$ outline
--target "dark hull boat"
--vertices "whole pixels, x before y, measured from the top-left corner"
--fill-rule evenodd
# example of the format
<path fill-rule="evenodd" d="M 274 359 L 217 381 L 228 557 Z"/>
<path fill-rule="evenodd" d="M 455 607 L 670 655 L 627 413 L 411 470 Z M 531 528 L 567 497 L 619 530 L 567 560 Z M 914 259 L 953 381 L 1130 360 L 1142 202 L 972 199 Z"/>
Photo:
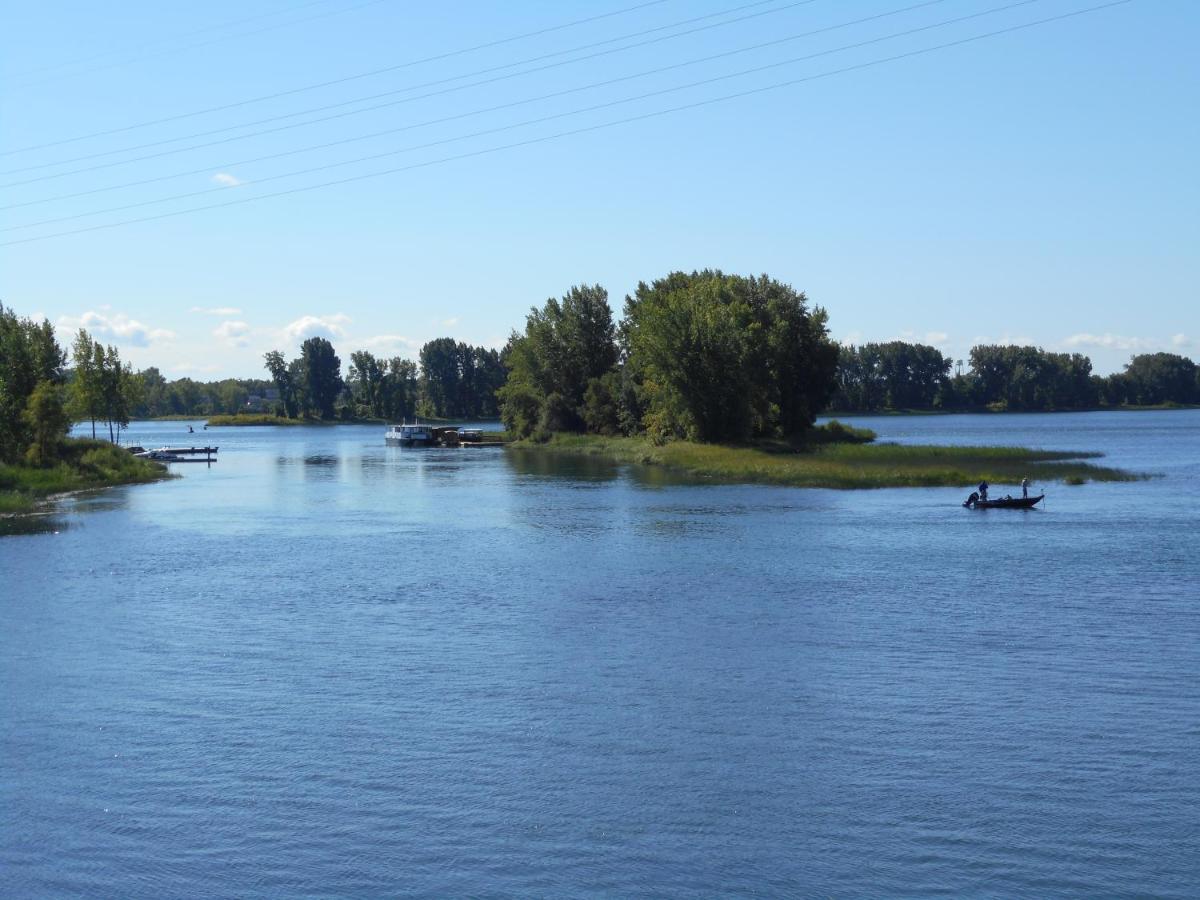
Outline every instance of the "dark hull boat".
<path fill-rule="evenodd" d="M 963 503 L 963 507 L 979 509 L 1030 509 L 1044 499 L 1044 494 L 1036 497 L 1024 497 L 1018 498 L 1008 497 L 985 500 L 980 500 L 974 495 Z"/>

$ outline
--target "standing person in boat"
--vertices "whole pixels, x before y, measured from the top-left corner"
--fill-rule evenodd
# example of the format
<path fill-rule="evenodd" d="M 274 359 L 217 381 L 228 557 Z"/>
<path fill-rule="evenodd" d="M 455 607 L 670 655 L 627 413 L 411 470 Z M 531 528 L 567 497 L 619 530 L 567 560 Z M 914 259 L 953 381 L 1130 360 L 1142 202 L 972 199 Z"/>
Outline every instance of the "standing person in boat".
<path fill-rule="evenodd" d="M 988 497 L 988 485 L 986 481 L 982 481 L 978 488 L 979 500 L 987 502 Z"/>
<path fill-rule="evenodd" d="M 1029 485 L 1030 483 L 1028 477 L 1023 477 L 1021 484 L 1022 489 L 1024 498 L 1028 498 L 1029 494 Z"/>

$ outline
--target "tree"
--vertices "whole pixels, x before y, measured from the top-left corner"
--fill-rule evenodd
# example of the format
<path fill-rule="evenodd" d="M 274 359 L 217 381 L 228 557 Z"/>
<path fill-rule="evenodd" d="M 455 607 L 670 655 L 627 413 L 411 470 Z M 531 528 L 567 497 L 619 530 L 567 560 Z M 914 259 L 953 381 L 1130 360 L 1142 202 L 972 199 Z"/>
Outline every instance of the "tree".
<path fill-rule="evenodd" d="M 500 399 L 499 411 L 507 427 L 523 435 L 531 434 L 537 422 L 544 420 L 567 430 L 584 430 L 585 396 L 589 383 L 613 370 L 618 358 L 615 329 L 606 291 L 599 285 L 573 287 L 561 299 L 549 298 L 541 309 L 534 308 L 527 317 L 524 335 L 514 333 L 501 357 L 508 370 L 508 380 L 497 393 Z"/>
<path fill-rule="evenodd" d="M 417 366 L 413 361 L 394 356 L 388 363 L 381 388 L 383 416 L 392 421 L 403 421 L 414 416 L 418 394 L 418 385 Z"/>
<path fill-rule="evenodd" d="M 324 419 L 332 419 L 335 413 L 335 403 L 343 385 L 340 373 L 341 362 L 327 338 L 313 337 L 306 340 L 301 346 L 301 359 L 303 364 L 304 382 L 308 398 L 316 412 Z"/>
<path fill-rule="evenodd" d="M 264 355 L 265 365 L 280 396 L 280 401 L 284 409 L 284 415 L 289 418 L 294 418 L 297 414 L 296 386 L 287 362 L 279 351 L 270 351 Z"/>
<path fill-rule="evenodd" d="M 453 338 L 445 337 L 429 341 L 420 350 L 419 357 L 425 395 L 431 406 L 433 415 L 441 417 L 459 415 L 459 401 L 466 345 L 457 343 Z"/>
<path fill-rule="evenodd" d="M 1194 361 L 1178 355 L 1167 353 L 1154 353 L 1134 356 L 1126 366 L 1123 375 L 1126 391 L 1127 402 L 1140 405 L 1154 405 L 1168 403 L 1190 404 L 1200 401 L 1200 394 L 1197 387 L 1198 369 Z"/>
<path fill-rule="evenodd" d="M 31 439 L 30 425 L 23 414 L 30 398 L 41 382 L 61 383 L 63 376 L 62 368 L 65 358 L 55 339 L 53 328 L 48 321 L 36 323 L 29 319 L 18 318 L 14 312 L 0 304 L 0 460 L 16 460 L 23 454 Z"/>
<path fill-rule="evenodd" d="M 640 397 L 642 425 L 657 439 L 687 437 L 703 441 L 741 440 L 751 436 L 798 435 L 811 426 L 818 411 L 825 407 L 836 385 L 838 347 L 828 339 L 826 312 L 820 308 L 809 310 L 805 295 L 768 277 L 749 278 L 709 270 L 688 274 L 677 271 L 649 285 L 640 284 L 635 295 L 627 297 L 621 334 L 628 373 Z"/>
<path fill-rule="evenodd" d="M 368 351 L 360 350 L 351 354 L 351 363 L 347 379 L 351 390 L 357 414 L 366 416 L 384 417 L 384 392 L 385 364 Z"/>
<path fill-rule="evenodd" d="M 39 382 L 29 397 L 23 415 L 31 433 L 31 439 L 26 454 L 26 459 L 36 465 L 43 465 L 56 459 L 61 445 L 70 428 L 71 420 L 64 405 L 62 387 L 50 381 L 44 380 Z"/>
<path fill-rule="evenodd" d="M 118 349 L 111 345 L 106 348 L 96 342 L 94 346 L 93 365 L 100 375 L 98 380 L 103 414 L 109 429 L 110 443 L 117 443 L 121 432 L 128 427 L 133 410 L 140 401 L 140 383 L 129 365 L 121 362 Z"/>

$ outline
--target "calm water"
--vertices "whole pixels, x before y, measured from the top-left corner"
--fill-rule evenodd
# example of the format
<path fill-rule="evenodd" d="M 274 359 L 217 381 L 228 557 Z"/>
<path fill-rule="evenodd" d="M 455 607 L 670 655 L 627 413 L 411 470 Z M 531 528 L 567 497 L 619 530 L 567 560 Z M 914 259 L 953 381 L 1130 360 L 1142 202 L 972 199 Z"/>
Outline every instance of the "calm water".
<path fill-rule="evenodd" d="M 0 538 L 0 891 L 14 897 L 731 895 L 1196 896 L 1200 879 L 1200 412 L 866 419 L 889 440 L 1023 444 L 1107 451 L 1110 463 L 1162 475 L 1146 483 L 1048 487 L 1045 511 L 963 511 L 964 489 L 851 492 L 676 484 L 634 472 L 489 450 L 417 451 L 384 448 L 379 427 L 215 430 L 193 436 L 222 445 L 218 465 L 180 467 L 183 479 L 77 499 L 33 532 Z M 134 427 L 142 445 L 187 441 L 178 422 Z"/>

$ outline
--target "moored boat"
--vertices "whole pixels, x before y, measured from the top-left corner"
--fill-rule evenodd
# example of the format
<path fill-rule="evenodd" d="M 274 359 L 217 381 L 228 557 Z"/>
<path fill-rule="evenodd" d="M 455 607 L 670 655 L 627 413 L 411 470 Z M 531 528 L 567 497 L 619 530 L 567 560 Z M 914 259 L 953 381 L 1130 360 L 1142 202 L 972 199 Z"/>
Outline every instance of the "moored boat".
<path fill-rule="evenodd" d="M 387 446 L 414 447 L 422 447 L 435 446 L 435 440 L 433 428 L 427 425 L 411 424 L 391 425 L 385 434 L 385 442 Z"/>

